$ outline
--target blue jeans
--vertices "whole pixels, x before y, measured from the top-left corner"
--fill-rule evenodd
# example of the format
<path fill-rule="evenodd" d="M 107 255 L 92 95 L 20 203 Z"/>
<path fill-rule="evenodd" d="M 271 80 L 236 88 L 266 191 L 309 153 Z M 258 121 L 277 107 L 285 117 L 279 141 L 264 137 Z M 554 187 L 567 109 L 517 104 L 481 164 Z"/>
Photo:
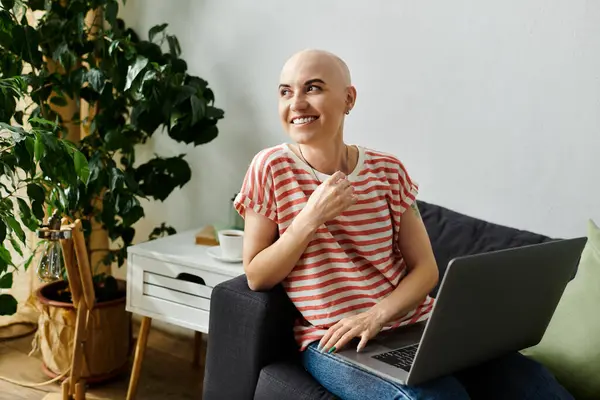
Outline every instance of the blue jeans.
<path fill-rule="evenodd" d="M 345 361 L 335 355 L 318 352 L 317 347 L 318 342 L 313 342 L 302 354 L 303 366 L 319 383 L 335 396 L 343 400 L 411 400 L 415 399 L 430 400 L 448 399 L 457 400 L 467 399 L 548 400 L 574 399 L 542 365 L 518 353 L 515 353 L 451 375 L 439 378 L 417 386 L 405 386 L 384 379 Z"/>

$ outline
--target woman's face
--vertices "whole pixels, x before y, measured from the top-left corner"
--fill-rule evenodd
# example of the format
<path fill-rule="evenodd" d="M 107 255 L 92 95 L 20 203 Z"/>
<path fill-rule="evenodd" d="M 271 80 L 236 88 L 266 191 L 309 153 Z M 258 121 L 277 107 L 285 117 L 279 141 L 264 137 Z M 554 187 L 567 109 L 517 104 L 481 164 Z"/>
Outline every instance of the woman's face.
<path fill-rule="evenodd" d="M 305 144 L 331 140 L 342 133 L 345 112 L 353 107 L 356 91 L 349 84 L 342 70 L 340 61 L 326 54 L 315 52 L 303 52 L 293 57 L 283 68 L 279 88 L 279 115 L 284 128 L 294 142 Z"/>

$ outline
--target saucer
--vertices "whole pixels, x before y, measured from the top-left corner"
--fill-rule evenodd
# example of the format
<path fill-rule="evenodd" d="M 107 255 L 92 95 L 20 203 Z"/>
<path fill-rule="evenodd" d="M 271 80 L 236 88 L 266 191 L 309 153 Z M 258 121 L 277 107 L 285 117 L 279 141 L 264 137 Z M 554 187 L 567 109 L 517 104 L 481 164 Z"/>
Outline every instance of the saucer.
<path fill-rule="evenodd" d="M 222 256 L 220 246 L 214 246 L 207 249 L 207 254 L 213 258 L 223 262 L 234 263 L 240 263 L 244 260 L 243 259 L 242 257 L 238 258 L 227 258 Z"/>

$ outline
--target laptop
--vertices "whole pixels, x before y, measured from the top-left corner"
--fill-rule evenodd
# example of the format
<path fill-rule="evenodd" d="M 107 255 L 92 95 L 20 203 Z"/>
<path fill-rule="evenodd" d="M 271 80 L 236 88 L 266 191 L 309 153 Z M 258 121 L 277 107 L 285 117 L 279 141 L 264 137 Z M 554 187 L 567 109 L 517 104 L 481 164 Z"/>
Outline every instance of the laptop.
<path fill-rule="evenodd" d="M 559 240 L 544 243 L 456 258 L 450 262 L 443 278 L 431 315 L 427 321 L 381 333 L 371 340 L 360 353 L 356 353 L 356 345 L 354 341 L 335 355 L 375 374 L 403 385 L 414 385 L 467 368 L 497 357 L 533 346 L 540 342 L 552 317 L 567 284 L 574 275 L 587 238 L 582 238 Z"/>

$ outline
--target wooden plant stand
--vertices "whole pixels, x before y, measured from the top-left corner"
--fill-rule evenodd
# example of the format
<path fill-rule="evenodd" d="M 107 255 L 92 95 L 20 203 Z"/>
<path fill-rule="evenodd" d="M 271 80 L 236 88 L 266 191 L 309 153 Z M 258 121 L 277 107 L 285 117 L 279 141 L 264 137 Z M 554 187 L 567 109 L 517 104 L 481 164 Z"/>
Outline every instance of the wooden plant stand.
<path fill-rule="evenodd" d="M 68 224 L 66 219 L 62 219 L 61 234 L 64 230 L 64 239 L 60 238 L 73 303 L 77 311 L 74 345 L 70 372 L 68 378 L 63 381 L 60 393 L 49 394 L 42 400 L 86 400 L 86 383 L 81 377 L 82 363 L 85 357 L 84 344 L 87 338 L 91 312 L 95 305 L 95 293 L 81 221 L 77 219 L 74 223 Z"/>

